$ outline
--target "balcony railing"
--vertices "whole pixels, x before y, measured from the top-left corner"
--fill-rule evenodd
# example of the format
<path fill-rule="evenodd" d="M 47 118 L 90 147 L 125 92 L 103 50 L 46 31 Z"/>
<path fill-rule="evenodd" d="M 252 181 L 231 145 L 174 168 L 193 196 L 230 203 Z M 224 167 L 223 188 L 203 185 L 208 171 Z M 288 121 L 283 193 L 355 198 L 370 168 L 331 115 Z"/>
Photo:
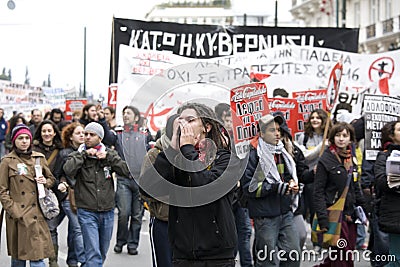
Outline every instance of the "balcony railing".
<path fill-rule="evenodd" d="M 382 22 L 382 30 L 383 34 L 393 32 L 393 18 L 389 18 L 391 19 L 388 19 Z"/>
<path fill-rule="evenodd" d="M 376 26 L 377 25 L 373 24 L 366 27 L 366 32 L 367 38 L 371 38 L 376 36 Z"/>
<path fill-rule="evenodd" d="M 158 6 L 163 8 L 172 7 L 180 8 L 195 7 L 199 8 L 202 7 L 215 7 L 230 8 L 231 6 L 231 1 L 229 0 L 204 0 L 200 1 L 190 0 L 181 1 L 173 0 L 175 1 L 171 1 L 159 4 Z"/>

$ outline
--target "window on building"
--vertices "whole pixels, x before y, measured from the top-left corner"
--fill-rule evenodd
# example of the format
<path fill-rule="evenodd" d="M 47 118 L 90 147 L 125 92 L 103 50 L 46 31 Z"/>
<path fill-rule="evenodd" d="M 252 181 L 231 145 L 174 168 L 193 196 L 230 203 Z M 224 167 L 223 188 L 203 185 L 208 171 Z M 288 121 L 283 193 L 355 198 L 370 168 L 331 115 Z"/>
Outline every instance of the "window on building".
<path fill-rule="evenodd" d="M 389 19 L 392 18 L 392 0 L 385 0 L 385 19 Z"/>
<path fill-rule="evenodd" d="M 377 4 L 377 0 L 370 0 L 370 22 L 371 24 L 375 24 L 376 23 L 378 18 L 377 17 L 378 9 Z"/>
<path fill-rule="evenodd" d="M 262 16 L 258 16 L 257 19 L 258 20 L 257 25 L 262 26 L 264 25 L 264 17 Z"/>
<path fill-rule="evenodd" d="M 355 27 L 359 27 L 360 25 L 360 2 L 356 2 L 355 4 L 354 2 L 354 25 Z"/>

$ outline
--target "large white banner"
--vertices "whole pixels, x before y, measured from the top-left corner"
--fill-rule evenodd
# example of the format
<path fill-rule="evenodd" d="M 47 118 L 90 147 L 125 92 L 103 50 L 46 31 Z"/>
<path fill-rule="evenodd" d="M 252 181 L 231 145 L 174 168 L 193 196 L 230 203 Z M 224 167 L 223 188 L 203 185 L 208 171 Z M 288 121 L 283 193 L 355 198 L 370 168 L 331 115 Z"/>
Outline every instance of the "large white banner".
<path fill-rule="evenodd" d="M 172 110 L 184 102 L 197 98 L 207 98 L 214 99 L 216 103 L 221 102 L 229 103 L 229 89 L 248 83 L 253 73 L 265 74 L 262 80 L 267 86 L 269 98 L 275 97 L 274 93 L 285 91 L 292 97 L 292 92 L 309 90 L 322 89 L 327 87 L 330 72 L 336 63 L 341 59 L 343 66 L 343 74 L 336 103 L 344 102 L 353 105 L 353 113 L 356 117 L 362 113 L 361 106 L 363 93 L 373 94 L 380 93 L 379 80 L 387 76 L 389 95 L 400 96 L 400 51 L 394 51 L 376 54 L 359 54 L 324 48 L 293 46 L 277 46 L 267 50 L 256 52 L 238 53 L 234 55 L 209 59 L 196 59 L 175 55 L 168 51 L 153 51 L 140 49 L 120 44 L 119 55 L 118 89 L 117 102 L 117 120 L 121 123 L 121 115 L 123 106 L 131 104 L 137 106 L 141 112 L 148 114 L 148 118 L 152 123 L 150 128 L 154 131 L 165 124 L 165 116 Z"/>

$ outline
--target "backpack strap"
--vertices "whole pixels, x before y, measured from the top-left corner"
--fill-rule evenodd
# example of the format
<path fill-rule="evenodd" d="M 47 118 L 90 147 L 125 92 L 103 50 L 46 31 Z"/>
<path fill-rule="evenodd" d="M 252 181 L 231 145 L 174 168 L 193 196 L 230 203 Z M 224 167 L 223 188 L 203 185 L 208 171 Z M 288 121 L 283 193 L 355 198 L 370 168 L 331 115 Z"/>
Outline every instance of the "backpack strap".
<path fill-rule="evenodd" d="M 56 156 L 59 150 L 57 149 L 55 149 L 47 160 L 48 165 L 52 165 L 51 164 Z"/>
<path fill-rule="evenodd" d="M 306 133 L 304 134 L 303 145 L 304 147 L 308 147 L 306 145 L 309 139 L 308 133 L 307 135 Z"/>

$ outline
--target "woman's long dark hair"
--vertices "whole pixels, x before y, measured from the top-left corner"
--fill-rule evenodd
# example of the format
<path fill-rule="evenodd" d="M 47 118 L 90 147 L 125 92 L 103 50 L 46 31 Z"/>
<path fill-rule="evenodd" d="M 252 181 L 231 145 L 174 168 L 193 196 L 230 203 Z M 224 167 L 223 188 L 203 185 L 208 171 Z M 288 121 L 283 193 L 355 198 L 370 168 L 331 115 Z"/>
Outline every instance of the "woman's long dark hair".
<path fill-rule="evenodd" d="M 323 134 L 326 126 L 326 123 L 328 119 L 328 115 L 326 111 L 322 109 L 316 109 L 310 113 L 309 119 L 305 122 L 304 127 L 304 133 L 310 137 L 313 137 L 314 132 L 315 133 L 311 123 L 311 117 L 315 112 L 321 119 L 321 130 Z M 328 126 L 329 127 L 328 130 L 332 127 L 332 123 L 330 122 Z"/>
<path fill-rule="evenodd" d="M 213 110 L 207 106 L 203 104 L 199 103 L 186 103 L 177 109 L 177 114 L 181 114 L 184 110 L 188 109 L 192 109 L 196 111 L 197 115 L 201 120 L 204 127 L 206 128 L 207 124 L 212 126 L 210 130 L 205 136 L 215 142 L 217 149 L 224 149 L 231 150 L 231 144 L 230 137 L 224 134 L 221 130 L 223 128 L 221 124 L 217 119 L 215 114 Z"/>
<path fill-rule="evenodd" d="M 44 120 L 39 124 L 37 129 L 33 137 L 33 140 L 40 143 L 41 144 L 43 144 L 43 139 L 41 133 L 41 131 L 44 125 L 49 124 L 51 125 L 55 133 L 55 135 L 53 139 L 53 145 L 54 145 L 58 148 L 62 148 L 61 135 L 59 130 L 57 126 L 53 121 L 49 120 Z"/>
<path fill-rule="evenodd" d="M 391 121 L 393 122 L 389 122 L 384 125 L 381 130 L 381 149 L 384 150 L 387 148 L 387 144 L 393 142 L 393 138 L 395 127 L 397 123 L 400 123 L 400 121 Z"/>

